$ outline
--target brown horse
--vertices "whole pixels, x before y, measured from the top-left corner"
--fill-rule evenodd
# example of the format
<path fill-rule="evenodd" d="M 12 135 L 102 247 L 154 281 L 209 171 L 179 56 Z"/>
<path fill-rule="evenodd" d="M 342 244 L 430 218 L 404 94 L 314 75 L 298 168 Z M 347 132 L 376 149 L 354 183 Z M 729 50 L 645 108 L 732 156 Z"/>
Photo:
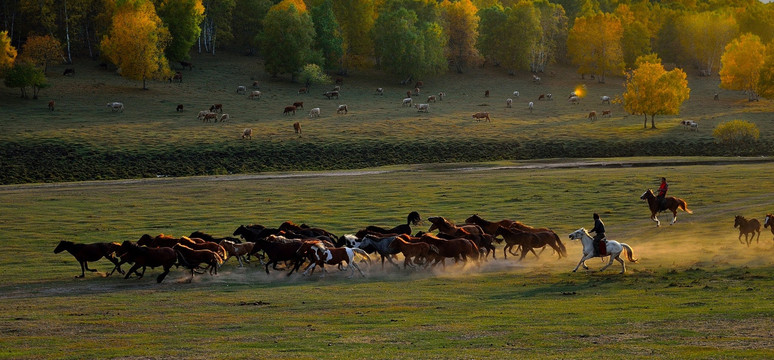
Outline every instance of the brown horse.
<path fill-rule="evenodd" d="M 226 250 L 227 256 L 224 261 L 228 258 L 232 257 L 236 257 L 239 263 L 239 267 L 243 267 L 243 261 L 246 263 L 250 263 L 248 258 L 254 247 L 254 243 L 250 242 L 240 243 L 236 243 L 230 240 L 224 240 L 220 242 L 220 246 L 221 246 Z"/>
<path fill-rule="evenodd" d="M 734 228 L 738 227 L 740 232 L 739 237 L 740 243 L 744 244 L 741 239 L 741 236 L 744 234 L 747 245 L 749 247 L 755 237 L 755 233 L 757 232 L 759 236 L 755 239 L 757 244 L 759 242 L 760 234 L 760 223 L 757 219 L 753 218 L 748 220 L 742 216 L 738 215 L 735 218 Z M 752 235 L 748 240 L 748 234 Z"/>
<path fill-rule="evenodd" d="M 205 269 L 209 268 L 210 275 L 217 274 L 217 270 L 223 262 L 223 258 L 215 252 L 206 249 L 198 250 L 189 247 L 180 243 L 178 243 L 172 247 L 176 254 L 178 262 L 183 266 L 191 270 L 191 278 L 187 281 L 189 282 L 193 281 L 194 271 L 200 267 L 202 263 L 208 265 Z"/>
<path fill-rule="evenodd" d="M 673 213 L 673 218 L 670 224 L 671 225 L 675 223 L 677 218 L 677 210 L 680 209 L 690 214 L 694 213 L 687 208 L 687 203 L 682 199 L 674 197 L 666 197 L 666 209 Z M 640 198 L 642 200 L 647 200 L 651 214 L 650 218 L 660 226 L 660 222 L 657 217 L 657 214 L 661 212 L 657 199 L 651 189 L 649 189 L 643 193 Z"/>
<path fill-rule="evenodd" d="M 774 222 L 774 217 L 772 214 L 768 214 L 765 216 L 764 227 L 764 228 L 769 227 L 772 233 L 773 235 L 774 233 L 774 224 L 771 223 Z"/>
<path fill-rule="evenodd" d="M 269 266 L 273 264 L 272 268 L 279 271 L 276 264 L 280 261 L 298 261 L 299 257 L 297 251 L 302 244 L 302 240 L 288 239 L 284 237 L 275 235 L 271 235 L 265 238 L 256 238 L 255 244 L 253 252 L 263 250 L 268 258 L 268 260 L 265 265 L 265 270 L 268 275 L 269 273 Z"/>
<path fill-rule="evenodd" d="M 220 256 L 223 260 L 227 259 L 228 254 L 224 248 L 220 245 L 216 243 L 204 241 L 198 242 L 202 239 L 194 239 L 183 236 L 178 240 L 178 244 L 180 244 L 191 248 L 195 250 L 209 250 L 214 252 Z"/>
<path fill-rule="evenodd" d="M 390 248 L 399 250 L 403 255 L 405 259 L 404 262 L 404 269 L 409 266 L 414 267 L 414 264 L 421 264 L 427 262 L 432 257 L 439 255 L 439 249 L 435 246 L 424 242 L 414 243 L 410 243 L 406 241 L 401 237 L 396 237 L 389 245 Z M 413 258 L 413 264 L 411 263 Z"/>
<path fill-rule="evenodd" d="M 154 268 L 160 266 L 165 270 L 157 278 L 157 283 L 161 283 L 166 276 L 170 271 L 171 267 L 176 264 L 177 258 L 176 252 L 172 248 L 164 247 L 154 248 L 139 246 L 128 241 L 124 241 L 120 246 L 121 257 L 128 256 L 134 264 L 125 275 L 126 280 L 132 273 L 136 273 L 139 268 L 142 267 L 142 272 L 137 274 L 139 278 L 143 277 L 147 266 Z"/>
<path fill-rule="evenodd" d="M 535 256 L 539 258 L 538 254 L 533 250 L 536 248 L 543 248 L 549 246 L 558 253 L 560 258 L 567 256 L 565 247 L 555 233 L 551 232 L 533 232 L 523 231 L 515 227 L 509 228 L 500 227 L 496 233 L 504 238 L 507 244 L 504 248 L 504 255 L 507 259 L 507 249 L 510 249 L 512 255 L 517 255 L 511 251 L 515 245 L 520 245 L 522 250 L 520 261 L 524 258 L 528 252 L 532 252 Z"/>
<path fill-rule="evenodd" d="M 478 259 L 479 254 L 479 250 L 475 243 L 471 240 L 463 238 L 449 239 L 443 239 L 430 234 L 425 234 L 418 238 L 411 238 L 414 240 L 427 243 L 433 245 L 438 248 L 438 256 L 436 256 L 432 265 L 434 267 L 440 262 L 445 269 L 445 258 L 453 258 L 456 264 L 457 263 L 462 260 L 467 262 L 468 258 L 474 259 Z M 429 260 L 425 265 L 426 267 L 429 263 Z"/>
<path fill-rule="evenodd" d="M 61 240 L 54 251 L 55 255 L 64 251 L 68 251 L 80 264 L 82 272 L 80 276 L 74 276 L 77 278 L 83 278 L 85 275 L 85 270 L 96 273 L 97 269 L 89 269 L 87 262 L 92 261 L 96 261 L 104 257 L 114 264 L 114 270 L 117 269 L 119 273 L 124 274 L 123 270 L 121 270 L 119 261 L 114 257 L 114 253 L 120 248 L 121 244 L 114 242 L 104 243 L 79 244 L 69 241 Z M 107 275 L 108 276 L 112 275 L 112 271 Z"/>
<path fill-rule="evenodd" d="M 488 221 L 482 218 L 477 214 L 473 214 L 465 220 L 465 224 L 477 225 L 482 228 L 485 233 L 492 235 L 496 235 L 497 229 L 501 226 L 508 228 L 514 223 L 514 221 L 506 219 L 496 222 Z"/>

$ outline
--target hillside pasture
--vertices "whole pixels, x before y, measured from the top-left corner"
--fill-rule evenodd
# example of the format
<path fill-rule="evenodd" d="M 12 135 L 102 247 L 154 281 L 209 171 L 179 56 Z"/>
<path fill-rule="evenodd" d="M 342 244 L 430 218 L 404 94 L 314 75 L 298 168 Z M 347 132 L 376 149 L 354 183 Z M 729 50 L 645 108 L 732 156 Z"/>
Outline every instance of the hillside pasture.
<path fill-rule="evenodd" d="M 422 79 L 425 84 L 414 103 L 425 103 L 428 95 L 448 94 L 443 100 L 432 103 L 427 114 L 400 105 L 410 86 L 401 86 L 396 79 L 372 70 L 354 71 L 343 80 L 340 99 L 328 99 L 321 94 L 332 89 L 334 84 L 313 86 L 308 94 L 297 94 L 301 84 L 291 82 L 288 76 L 274 79 L 265 74 L 255 57 L 194 55 L 194 70 L 183 70 L 183 83 L 151 82 L 148 90 L 141 90 L 140 82 L 126 80 L 86 59 L 76 60 L 77 76 L 60 76 L 62 70 L 55 65 L 48 74 L 53 87 L 43 90 L 41 100 L 20 100 L 16 89 L 0 88 L 0 106 L 7 115 L 0 120 L 2 153 L 18 174 L 29 170 L 29 175 L 4 175 L 4 183 L 147 177 L 159 175 L 201 175 L 284 170 L 356 168 L 389 164 L 566 157 L 669 155 L 771 155 L 774 138 L 774 124 L 766 118 L 774 109 L 770 101 L 748 102 L 742 93 L 718 90 L 719 78 L 688 76 L 692 95 L 684 105 L 680 116 L 656 116 L 657 130 L 643 129 L 643 116 L 627 116 L 621 104 L 602 104 L 601 95 L 619 99 L 623 91 L 623 77 L 609 77 L 605 84 L 582 78 L 571 69 L 558 67 L 543 75 L 541 84 L 533 84 L 529 72 L 508 76 L 500 67 L 472 68 L 462 74 L 451 73 L 431 79 Z M 729 149 L 714 146 L 711 131 L 720 122 L 742 118 L 758 125 L 762 140 L 748 149 Z M 195 116 L 217 102 L 230 116 L 229 122 L 204 123 Z M 320 118 L 309 118 L 307 109 L 288 116 L 283 115 L 284 107 L 303 100 L 305 109 L 321 108 Z M 257 80 L 263 97 L 255 100 L 236 92 L 237 86 L 250 86 Z M 578 105 L 569 104 L 567 94 L 584 84 L 587 93 Z M 699 122 L 699 131 L 691 133 L 679 125 L 682 119 Z M 489 111 L 492 123 L 473 121 L 472 113 Z M 125 112 L 112 112 L 104 104 L 115 101 L 125 103 Z M 612 116 L 591 121 L 586 117 L 592 110 L 600 114 L 611 109 Z M 239 141 L 244 128 L 253 128 L 253 141 Z M 339 104 L 348 104 L 348 114 L 335 114 Z M 513 91 L 521 92 L 508 109 L 504 100 L 513 97 Z M 292 128 L 297 120 L 304 129 L 301 137 Z M 552 101 L 538 100 L 539 94 L 553 93 Z M 48 111 L 47 100 L 56 101 L 56 111 Z M 384 96 L 375 95 L 378 87 L 384 88 Z M 535 102 L 534 112 L 530 112 L 526 104 Z M 184 112 L 175 111 L 178 104 L 184 105 Z M 714 93 L 720 93 L 718 101 L 713 100 Z"/>
<path fill-rule="evenodd" d="M 774 242 L 768 231 L 749 247 L 738 243 L 734 215 L 762 218 L 774 205 L 764 185 L 774 176 L 774 166 L 757 162 L 728 163 L 728 159 L 643 158 L 599 160 L 423 165 L 318 173 L 314 172 L 1 186 L 0 214 L 4 251 L 0 252 L 0 358 L 304 358 L 583 358 L 592 353 L 599 358 L 642 357 L 675 358 L 772 358 L 772 278 Z M 548 250 L 537 260 L 531 255 L 521 262 L 502 258 L 502 244 L 496 261 L 424 271 L 406 271 L 375 265 L 367 268 L 365 278 L 348 279 L 333 268 L 325 279 L 274 272 L 268 276 L 254 264 L 241 269 L 230 259 L 215 276 L 197 275 L 190 285 L 186 269 L 175 269 L 162 284 L 155 284 L 156 268 L 139 280 L 102 276 L 113 265 L 103 260 L 90 265 L 100 271 L 75 280 L 80 267 L 70 254 L 52 254 L 59 240 L 82 242 L 137 240 L 143 233 L 185 235 L 197 229 L 225 237 L 241 224 L 259 223 L 274 227 L 287 220 L 325 228 L 339 235 L 370 225 L 398 225 L 414 209 L 424 217 L 441 215 L 458 222 L 474 213 L 491 220 L 509 218 L 554 229 L 566 244 L 570 257 L 560 260 Z M 616 265 L 604 273 L 588 272 L 569 273 L 580 257 L 580 245 L 567 239 L 567 234 L 580 227 L 591 227 L 591 212 L 599 212 L 607 226 L 609 238 L 629 243 L 640 260 L 620 276 Z M 685 199 L 694 215 L 680 213 L 676 225 L 656 227 L 639 195 L 647 188 L 657 186 L 660 175 L 670 179 L 670 194 Z M 594 270 L 603 264 L 596 258 L 587 263 Z M 708 160 L 717 164 L 690 165 L 692 161 Z M 427 221 L 414 230 L 427 230 Z"/>

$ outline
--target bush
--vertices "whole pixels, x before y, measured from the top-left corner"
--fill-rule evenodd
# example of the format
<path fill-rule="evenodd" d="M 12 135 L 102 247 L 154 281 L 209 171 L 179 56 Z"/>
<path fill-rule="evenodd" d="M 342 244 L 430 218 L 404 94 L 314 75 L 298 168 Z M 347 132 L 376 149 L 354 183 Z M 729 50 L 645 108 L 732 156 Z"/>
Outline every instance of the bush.
<path fill-rule="evenodd" d="M 735 120 L 719 124 L 713 131 L 713 136 L 717 143 L 731 145 L 742 145 L 757 141 L 760 137 L 760 133 L 758 127 L 753 123 L 743 120 Z"/>

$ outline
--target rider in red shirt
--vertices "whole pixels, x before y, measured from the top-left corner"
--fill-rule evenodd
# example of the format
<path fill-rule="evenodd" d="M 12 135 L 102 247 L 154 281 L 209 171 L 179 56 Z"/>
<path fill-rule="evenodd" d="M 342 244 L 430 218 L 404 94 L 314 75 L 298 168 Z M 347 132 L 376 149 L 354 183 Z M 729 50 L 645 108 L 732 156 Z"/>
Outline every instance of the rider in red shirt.
<path fill-rule="evenodd" d="M 665 207 L 666 203 L 665 197 L 668 190 L 668 185 L 664 176 L 661 179 L 661 183 L 659 188 L 658 191 L 657 199 L 661 209 L 663 210 L 666 206 Z"/>

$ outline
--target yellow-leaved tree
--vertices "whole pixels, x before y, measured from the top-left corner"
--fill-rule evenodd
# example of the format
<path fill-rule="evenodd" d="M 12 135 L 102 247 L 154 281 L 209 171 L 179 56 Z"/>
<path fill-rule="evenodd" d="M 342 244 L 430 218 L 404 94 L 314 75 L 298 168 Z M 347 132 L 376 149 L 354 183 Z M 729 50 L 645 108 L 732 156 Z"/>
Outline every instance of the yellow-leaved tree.
<path fill-rule="evenodd" d="M 169 32 L 157 15 L 152 2 L 145 0 L 126 0 L 119 3 L 108 35 L 104 36 L 101 43 L 101 47 L 104 54 L 110 61 L 118 67 L 121 76 L 135 80 L 142 80 L 143 89 L 147 89 L 146 84 L 146 79 L 161 79 L 169 77 L 171 73 L 167 60 L 164 54 L 164 50 L 170 39 Z"/>
<path fill-rule="evenodd" d="M 729 14 L 718 12 L 702 12 L 689 14 L 683 17 L 678 36 L 685 56 L 693 60 L 700 70 L 700 74 L 706 76 L 712 75 L 719 66 L 720 58 L 726 45 L 737 36 L 739 28 L 734 17 Z"/>
<path fill-rule="evenodd" d="M 17 51 L 11 44 L 11 40 L 8 36 L 8 32 L 3 30 L 0 34 L 0 76 L 1 78 L 4 70 L 10 68 L 13 64 L 17 55 Z"/>
<path fill-rule="evenodd" d="M 452 2 L 448 0 L 444 0 L 440 5 L 441 9 L 441 14 L 448 37 L 446 49 L 447 58 L 453 61 L 458 73 L 462 73 L 463 69 L 476 61 L 479 55 L 476 46 L 476 40 L 478 36 L 478 30 L 479 18 L 477 14 L 478 10 L 471 0 L 463 0 Z"/>
<path fill-rule="evenodd" d="M 645 58 L 638 59 L 639 66 L 627 75 L 623 97 L 625 110 L 632 115 L 645 115 L 644 128 L 647 128 L 647 119 L 649 114 L 651 118 L 651 128 L 656 128 L 654 120 L 656 115 L 670 115 L 679 114 L 680 107 L 689 97 L 690 92 L 685 73 L 679 67 L 667 72 L 661 64 L 660 60 L 653 56 L 649 56 L 645 62 L 641 60 Z"/>
<path fill-rule="evenodd" d="M 568 35 L 567 45 L 568 53 L 573 64 L 577 65 L 579 74 L 596 74 L 600 83 L 604 83 L 606 74 L 615 75 L 623 74 L 624 66 L 622 46 L 623 28 L 620 20 L 613 14 L 599 12 L 592 15 L 577 18 Z"/>
<path fill-rule="evenodd" d="M 725 51 L 721 58 L 721 69 L 719 73 L 721 78 L 720 88 L 732 90 L 742 90 L 747 92 L 749 101 L 758 101 L 758 86 L 765 59 L 766 47 L 757 35 L 747 33 L 732 41 L 725 47 Z"/>
<path fill-rule="evenodd" d="M 43 74 L 47 73 L 47 67 L 50 62 L 57 60 L 64 60 L 61 43 L 51 35 L 39 36 L 32 35 L 28 37 L 26 42 L 22 48 L 22 53 L 21 57 L 25 60 L 35 65 L 43 67 Z"/>

